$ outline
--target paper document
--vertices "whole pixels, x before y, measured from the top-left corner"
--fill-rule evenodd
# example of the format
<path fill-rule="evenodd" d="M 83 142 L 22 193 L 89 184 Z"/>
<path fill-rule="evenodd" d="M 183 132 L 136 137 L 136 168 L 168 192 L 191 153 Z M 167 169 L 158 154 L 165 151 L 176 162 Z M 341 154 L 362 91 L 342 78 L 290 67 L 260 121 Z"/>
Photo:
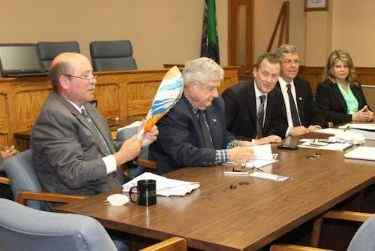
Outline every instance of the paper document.
<path fill-rule="evenodd" d="M 356 129 L 370 131 L 374 131 L 375 133 L 375 123 L 358 123 L 351 123 L 344 125 L 339 127 L 339 128 L 346 129 Z"/>
<path fill-rule="evenodd" d="M 349 152 L 344 155 L 346 159 L 347 158 L 351 159 L 370 160 L 375 161 L 375 147 L 372 147 L 360 146 Z"/>
<path fill-rule="evenodd" d="M 352 144 L 351 143 L 339 142 L 331 142 L 327 140 L 313 139 L 301 139 L 300 141 L 301 143 L 297 146 L 301 148 L 306 148 L 324 150 L 343 151 L 344 151 L 352 147 Z"/>
<path fill-rule="evenodd" d="M 271 174 L 269 173 L 256 171 L 256 172 L 251 173 L 250 176 L 259 178 L 272 180 L 277 181 L 284 181 L 288 179 L 289 177 L 277 175 L 275 174 Z"/>
<path fill-rule="evenodd" d="M 157 195 L 166 196 L 184 196 L 187 194 L 200 187 L 200 182 L 190 182 L 172 179 L 171 179 L 158 175 L 149 172 L 145 172 L 123 185 L 123 192 L 129 192 L 130 188 L 137 185 L 138 180 L 151 179 L 156 181 L 156 191 Z"/>

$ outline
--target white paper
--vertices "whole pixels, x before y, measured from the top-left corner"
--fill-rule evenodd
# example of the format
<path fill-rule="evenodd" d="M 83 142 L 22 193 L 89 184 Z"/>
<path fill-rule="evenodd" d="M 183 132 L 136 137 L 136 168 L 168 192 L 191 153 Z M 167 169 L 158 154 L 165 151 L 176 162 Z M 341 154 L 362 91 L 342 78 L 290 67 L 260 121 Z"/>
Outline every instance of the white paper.
<path fill-rule="evenodd" d="M 137 185 L 138 180 L 151 179 L 156 181 L 156 191 L 157 195 L 166 196 L 183 196 L 187 194 L 200 187 L 200 182 L 188 182 L 179 180 L 171 179 L 158 175 L 149 172 L 145 172 L 123 185 L 123 192 L 129 192 L 130 188 Z"/>
<path fill-rule="evenodd" d="M 364 123 L 360 124 L 362 123 L 351 123 L 344 125 L 339 127 L 339 128 L 346 129 L 357 129 L 364 130 L 375 131 L 375 124 L 373 123 L 367 123 L 369 124 Z"/>
<path fill-rule="evenodd" d="M 303 142 L 297 146 L 303 148 L 315 149 L 324 150 L 343 151 L 351 147 L 352 145 L 351 143 L 331 142 L 325 142 L 313 139 L 301 139 L 300 142 Z"/>
<path fill-rule="evenodd" d="M 251 173 L 250 176 L 259 178 L 272 180 L 275 181 L 284 181 L 288 179 L 289 179 L 289 177 L 273 174 L 268 173 L 264 172 L 259 172 L 258 171 Z"/>
<path fill-rule="evenodd" d="M 356 159 L 367 160 L 371 160 L 375 161 L 375 147 L 372 147 L 360 146 L 349 152 L 344 155 L 346 157 L 344 158 Z"/>
<path fill-rule="evenodd" d="M 267 144 L 263 145 L 255 145 L 250 147 L 253 151 L 253 159 L 260 160 L 273 160 L 273 156 L 272 151 L 271 144 Z"/>

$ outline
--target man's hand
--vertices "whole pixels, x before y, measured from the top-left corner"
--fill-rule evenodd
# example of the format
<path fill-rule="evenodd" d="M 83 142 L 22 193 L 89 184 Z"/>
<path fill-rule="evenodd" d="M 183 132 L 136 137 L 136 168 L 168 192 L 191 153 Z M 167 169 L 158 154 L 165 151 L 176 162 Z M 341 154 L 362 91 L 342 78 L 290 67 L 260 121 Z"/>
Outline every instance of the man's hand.
<path fill-rule="evenodd" d="M 116 161 L 117 166 L 119 166 L 122 164 L 135 158 L 139 155 L 142 145 L 142 140 L 138 139 L 136 134 L 134 136 L 123 142 L 122 146 L 118 152 L 114 154 Z"/>
<path fill-rule="evenodd" d="M 310 132 L 311 131 L 307 128 L 303 126 L 299 126 L 297 127 L 293 127 L 290 132 L 290 135 L 293 136 L 298 136 L 306 134 Z"/>
<path fill-rule="evenodd" d="M 248 147 L 233 147 L 235 148 L 228 149 L 228 156 L 229 160 L 234 162 L 241 163 L 245 162 L 253 157 L 253 151 Z"/>
<path fill-rule="evenodd" d="M 272 135 L 258 139 L 255 140 L 255 144 L 260 145 L 264 144 L 281 143 L 282 139 L 279 136 L 275 135 Z"/>
<path fill-rule="evenodd" d="M 147 132 L 143 134 L 142 147 L 147 146 L 154 142 L 156 140 L 159 133 L 158 128 L 154 125 L 151 131 Z"/>

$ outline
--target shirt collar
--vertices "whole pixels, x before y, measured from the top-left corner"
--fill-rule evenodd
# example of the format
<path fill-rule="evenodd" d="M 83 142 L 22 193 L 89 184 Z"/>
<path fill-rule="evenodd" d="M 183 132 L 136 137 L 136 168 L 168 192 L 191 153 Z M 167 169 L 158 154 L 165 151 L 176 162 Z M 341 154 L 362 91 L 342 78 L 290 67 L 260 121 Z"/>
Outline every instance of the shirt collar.
<path fill-rule="evenodd" d="M 267 93 L 264 93 L 259 90 L 256 84 L 256 82 L 254 79 L 254 83 L 255 95 L 257 99 L 261 96 L 264 95 L 267 97 Z"/>
<path fill-rule="evenodd" d="M 280 86 L 283 90 L 287 90 L 287 86 L 288 82 L 281 77 L 279 77 L 279 82 Z M 294 83 L 293 79 L 290 83 L 292 89 L 294 87 Z"/>

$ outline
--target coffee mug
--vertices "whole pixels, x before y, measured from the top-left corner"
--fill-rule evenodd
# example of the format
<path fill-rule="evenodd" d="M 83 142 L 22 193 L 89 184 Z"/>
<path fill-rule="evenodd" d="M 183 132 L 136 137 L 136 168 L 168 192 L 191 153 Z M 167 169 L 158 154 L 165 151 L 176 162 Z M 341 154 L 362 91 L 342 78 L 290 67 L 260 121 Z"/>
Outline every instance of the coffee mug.
<path fill-rule="evenodd" d="M 129 197 L 131 202 L 137 202 L 138 205 L 147 206 L 153 205 L 156 204 L 157 199 L 156 192 L 156 180 L 147 179 L 145 180 L 140 180 L 137 182 L 137 186 L 134 186 L 130 188 L 129 193 Z M 137 195 L 137 199 L 132 198 L 135 197 L 132 195 Z"/>

